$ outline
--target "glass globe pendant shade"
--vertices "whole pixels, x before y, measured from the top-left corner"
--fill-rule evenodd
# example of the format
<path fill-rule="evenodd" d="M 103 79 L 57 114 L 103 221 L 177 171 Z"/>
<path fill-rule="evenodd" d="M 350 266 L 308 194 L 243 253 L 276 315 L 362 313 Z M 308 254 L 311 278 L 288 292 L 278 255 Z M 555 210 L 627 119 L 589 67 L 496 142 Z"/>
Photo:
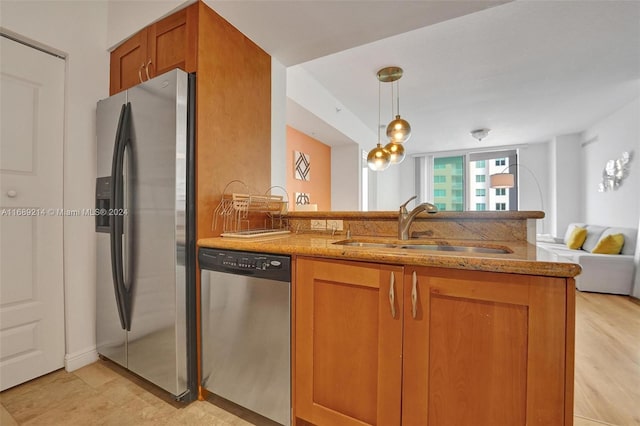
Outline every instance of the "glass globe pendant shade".
<path fill-rule="evenodd" d="M 369 168 L 375 171 L 382 171 L 389 167 L 391 160 L 391 154 L 378 143 L 376 148 L 372 149 L 369 153 L 367 157 L 367 163 Z"/>
<path fill-rule="evenodd" d="M 410 138 L 411 134 L 411 127 L 409 123 L 405 120 L 400 117 L 400 115 L 396 115 L 396 118 L 388 124 L 386 132 L 387 136 L 391 139 L 392 142 L 398 143 L 402 143 L 406 141 Z"/>
<path fill-rule="evenodd" d="M 399 143 L 391 142 L 384 147 L 385 151 L 386 149 L 390 154 L 390 164 L 399 164 L 404 160 L 405 156 L 405 149 L 403 145 Z"/>

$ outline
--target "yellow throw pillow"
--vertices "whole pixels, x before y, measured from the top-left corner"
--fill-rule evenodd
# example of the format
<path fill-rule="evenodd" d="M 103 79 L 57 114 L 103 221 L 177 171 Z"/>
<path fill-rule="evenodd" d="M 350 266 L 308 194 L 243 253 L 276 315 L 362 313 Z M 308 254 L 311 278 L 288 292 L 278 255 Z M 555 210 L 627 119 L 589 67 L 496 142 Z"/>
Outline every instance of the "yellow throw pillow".
<path fill-rule="evenodd" d="M 591 253 L 604 254 L 619 254 L 624 244 L 624 234 L 610 234 L 600 239 Z"/>
<path fill-rule="evenodd" d="M 587 229 L 585 228 L 576 226 L 573 230 L 569 238 L 566 243 L 568 248 L 576 250 L 581 248 L 586 239 L 587 235 Z"/>

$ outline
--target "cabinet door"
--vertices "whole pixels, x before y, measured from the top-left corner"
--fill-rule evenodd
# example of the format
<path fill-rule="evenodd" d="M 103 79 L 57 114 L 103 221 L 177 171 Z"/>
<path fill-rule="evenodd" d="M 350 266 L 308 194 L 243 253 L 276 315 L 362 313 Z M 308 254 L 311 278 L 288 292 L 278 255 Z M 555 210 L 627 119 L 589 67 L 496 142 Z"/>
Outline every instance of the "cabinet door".
<path fill-rule="evenodd" d="M 391 426 L 400 424 L 400 411 L 402 360 L 402 267 L 396 267 L 355 262 L 348 262 L 299 258 L 296 263 L 295 302 L 295 416 L 316 425 L 380 425 Z"/>
<path fill-rule="evenodd" d="M 127 89 L 141 82 L 143 78 L 146 78 L 145 71 L 145 66 L 148 60 L 147 43 L 147 30 L 144 29 L 127 40 L 111 52 L 110 59 L 110 93 L 111 95 Z"/>
<path fill-rule="evenodd" d="M 196 68 L 197 36 L 197 3 L 167 17 L 148 27 L 149 58 L 146 64 L 151 78 L 173 69 L 179 68 L 189 72 L 195 72 Z"/>
<path fill-rule="evenodd" d="M 403 424 L 408 426 L 493 425 L 563 425 L 565 421 L 565 386 L 572 377 L 572 362 L 564 360 L 567 352 L 572 356 L 572 347 L 566 339 L 567 317 L 566 284 L 564 279 L 430 268 L 407 268 L 404 297 L 405 309 L 404 321 Z"/>

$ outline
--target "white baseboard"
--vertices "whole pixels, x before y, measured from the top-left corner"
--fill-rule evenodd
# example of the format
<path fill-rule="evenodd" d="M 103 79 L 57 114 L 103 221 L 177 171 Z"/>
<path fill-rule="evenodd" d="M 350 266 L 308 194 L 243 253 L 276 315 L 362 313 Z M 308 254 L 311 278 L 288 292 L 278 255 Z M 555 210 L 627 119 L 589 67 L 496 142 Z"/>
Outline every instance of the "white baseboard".
<path fill-rule="evenodd" d="M 65 370 L 69 372 L 73 371 L 90 364 L 98 360 L 98 355 L 97 350 L 95 346 L 70 354 L 65 354 Z"/>

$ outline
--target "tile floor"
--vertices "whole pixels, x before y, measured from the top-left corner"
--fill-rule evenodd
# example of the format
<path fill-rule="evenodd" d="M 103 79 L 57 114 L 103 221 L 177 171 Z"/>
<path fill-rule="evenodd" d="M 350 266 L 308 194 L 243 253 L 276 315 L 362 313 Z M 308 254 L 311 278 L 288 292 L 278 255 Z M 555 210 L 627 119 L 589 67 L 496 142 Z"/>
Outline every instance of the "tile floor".
<path fill-rule="evenodd" d="M 251 425 L 272 426 L 277 424 L 224 401 L 219 400 L 203 401 L 196 401 L 185 406 L 170 399 L 163 392 L 108 361 L 100 361 L 70 373 L 60 370 L 0 393 L 0 426 L 25 425 L 66 425 L 119 425 L 186 425 L 241 426 Z"/>

